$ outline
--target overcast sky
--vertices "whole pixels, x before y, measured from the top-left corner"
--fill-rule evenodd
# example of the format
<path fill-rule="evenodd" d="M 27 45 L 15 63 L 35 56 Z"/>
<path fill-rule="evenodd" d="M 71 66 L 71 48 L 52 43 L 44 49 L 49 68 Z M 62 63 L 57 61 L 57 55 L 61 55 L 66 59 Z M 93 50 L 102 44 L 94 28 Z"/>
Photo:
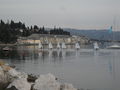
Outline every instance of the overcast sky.
<path fill-rule="evenodd" d="M 120 25 L 119 26 L 120 22 L 120 0 L 0 0 L 0 19 L 3 19 L 4 21 L 11 20 L 11 19 L 15 21 L 21 21 L 25 23 L 27 24 L 25 25 L 33 25 L 35 24 L 39 26 L 52 27 L 56 26 L 57 27 L 67 28 L 86 29 L 105 29 L 110 27 L 113 23 L 113 18 L 116 17 L 117 26 L 119 29 Z"/>

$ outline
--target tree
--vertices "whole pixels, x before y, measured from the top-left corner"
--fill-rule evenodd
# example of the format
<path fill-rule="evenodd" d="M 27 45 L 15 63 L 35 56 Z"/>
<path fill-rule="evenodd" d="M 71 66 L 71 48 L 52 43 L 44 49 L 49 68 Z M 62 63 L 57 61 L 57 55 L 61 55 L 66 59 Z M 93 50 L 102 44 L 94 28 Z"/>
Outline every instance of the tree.
<path fill-rule="evenodd" d="M 63 29 L 59 28 L 55 28 L 50 30 L 50 34 L 57 35 L 70 35 L 70 32 L 64 31 Z"/>
<path fill-rule="evenodd" d="M 3 24 L 5 25 L 0 25 L 0 41 L 4 43 L 13 43 L 17 41 L 17 39 L 16 35 L 14 35 L 11 31 L 13 30 L 11 30 L 9 25 L 7 24 Z"/>
<path fill-rule="evenodd" d="M 37 25 L 34 25 L 34 29 L 39 29 Z"/>

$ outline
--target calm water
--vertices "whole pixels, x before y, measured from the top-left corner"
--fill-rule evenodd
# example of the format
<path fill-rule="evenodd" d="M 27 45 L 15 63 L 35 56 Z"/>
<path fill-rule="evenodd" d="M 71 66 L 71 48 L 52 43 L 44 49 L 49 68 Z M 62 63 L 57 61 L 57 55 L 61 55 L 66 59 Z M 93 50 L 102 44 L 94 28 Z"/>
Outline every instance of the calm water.
<path fill-rule="evenodd" d="M 18 70 L 29 73 L 39 74 L 43 74 L 52 73 L 57 76 L 60 81 L 62 82 L 66 82 L 71 83 L 77 88 L 83 88 L 83 90 L 120 90 L 120 50 L 112 50 L 102 49 L 98 51 L 95 51 L 91 49 L 84 49 L 78 50 L 78 51 L 73 49 L 59 50 L 43 50 L 45 51 L 38 50 L 38 47 L 32 46 L 26 47 L 20 46 L 22 47 L 17 47 L 15 51 L 11 52 L 0 52 L 0 59 L 1 59 L 10 64 L 14 64 L 17 68 Z"/>

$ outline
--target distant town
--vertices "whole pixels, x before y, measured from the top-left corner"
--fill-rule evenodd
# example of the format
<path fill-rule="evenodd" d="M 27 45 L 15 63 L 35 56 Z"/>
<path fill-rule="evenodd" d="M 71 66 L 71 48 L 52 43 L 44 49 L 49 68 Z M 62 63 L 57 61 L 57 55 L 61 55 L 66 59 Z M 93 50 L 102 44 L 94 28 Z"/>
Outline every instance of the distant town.
<path fill-rule="evenodd" d="M 48 30 L 50 31 L 45 30 L 44 26 L 40 27 L 36 25 L 30 26 L 30 27 L 25 25 L 25 23 L 23 23 L 19 21 L 20 22 L 14 22 L 12 19 L 11 21 L 6 23 L 2 20 L 0 22 L 0 43 L 14 43 L 18 41 L 16 40 L 20 37 L 27 37 L 33 34 L 40 34 L 55 35 L 68 35 L 69 37 L 70 33 L 70 32 L 65 31 L 61 28 L 56 28 L 54 27 L 55 28 Z"/>
<path fill-rule="evenodd" d="M 44 26 L 40 27 L 36 25 L 30 26 L 30 27 L 25 25 L 25 23 L 23 23 L 19 21 L 20 22 L 14 22 L 12 19 L 11 21 L 6 23 L 2 20 L 0 22 L 0 44 L 20 44 L 18 45 L 23 44 L 38 44 L 40 42 L 43 44 L 48 44 L 50 42 L 53 44 L 57 44 L 58 42 L 61 43 L 63 42 L 67 44 L 73 44 L 77 42 L 81 44 L 85 44 L 89 43 L 89 39 L 87 37 L 83 36 L 75 35 L 70 35 L 72 34 L 68 31 L 65 31 L 61 28 L 60 27 L 58 28 L 55 27 L 51 29 L 47 30 Z"/>
<path fill-rule="evenodd" d="M 39 44 L 40 41 L 43 44 L 47 44 L 51 42 L 53 44 L 57 44 L 58 42 L 60 43 L 64 42 L 66 44 L 73 44 L 77 43 L 82 44 L 89 44 L 95 41 L 100 42 L 111 42 L 113 40 L 118 42 L 120 41 L 119 38 L 120 32 L 113 32 L 111 34 L 109 33 L 107 29 L 103 30 L 81 30 L 65 28 L 57 27 L 50 28 L 46 28 L 43 26 L 41 27 L 36 25 L 26 26 L 25 23 L 20 22 L 15 22 L 12 20 L 5 22 L 2 20 L 0 20 L 0 45 L 12 44 L 19 45 L 24 45 L 22 44 L 28 45 Z M 114 39 L 113 37 L 113 33 L 114 33 Z"/>

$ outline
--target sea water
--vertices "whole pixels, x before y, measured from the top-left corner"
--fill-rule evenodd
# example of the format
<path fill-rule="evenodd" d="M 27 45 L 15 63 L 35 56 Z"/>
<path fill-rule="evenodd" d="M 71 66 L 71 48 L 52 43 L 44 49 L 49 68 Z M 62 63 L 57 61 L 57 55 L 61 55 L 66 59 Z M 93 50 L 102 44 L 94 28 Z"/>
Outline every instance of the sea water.
<path fill-rule="evenodd" d="M 51 73 L 55 75 L 58 79 L 60 82 L 64 82 L 71 83 L 73 84 L 75 88 L 78 88 L 82 90 L 120 90 L 120 50 L 101 49 L 97 51 L 96 51 L 91 48 L 81 48 L 80 50 L 72 49 L 74 48 L 64 49 L 38 49 L 38 47 L 36 46 L 18 46 L 14 51 L 6 52 L 0 52 L 0 58 L 11 65 L 15 65 L 17 70 L 31 74 L 37 74 L 35 75 Z"/>

